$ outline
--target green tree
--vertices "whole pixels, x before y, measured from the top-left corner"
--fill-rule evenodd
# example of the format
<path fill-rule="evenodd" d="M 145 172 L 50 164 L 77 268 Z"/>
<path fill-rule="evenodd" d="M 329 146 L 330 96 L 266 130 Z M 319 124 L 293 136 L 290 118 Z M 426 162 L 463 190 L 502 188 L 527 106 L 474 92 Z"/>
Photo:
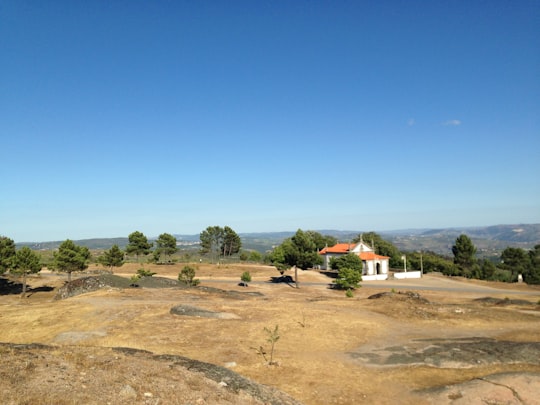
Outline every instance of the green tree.
<path fill-rule="evenodd" d="M 318 232 L 314 231 L 306 231 L 306 232 L 315 244 L 317 250 L 321 250 L 327 246 L 333 246 L 338 243 L 338 242 L 337 238 L 328 235 L 324 235 Z"/>
<path fill-rule="evenodd" d="M 147 237 L 142 233 L 138 231 L 135 231 L 128 236 L 128 244 L 126 247 L 126 254 L 131 255 L 135 255 L 137 259 L 137 262 L 139 262 L 139 257 L 148 255 L 150 252 L 152 247 L 152 243 L 148 242 Z"/>
<path fill-rule="evenodd" d="M 498 268 L 497 267 L 493 275 L 493 279 L 494 281 L 507 282 L 512 282 L 512 276 L 511 271 Z"/>
<path fill-rule="evenodd" d="M 361 271 L 345 267 L 339 270 L 338 275 L 335 281 L 334 281 L 336 288 L 341 289 L 348 289 L 346 290 L 355 289 L 361 286 L 359 284 L 362 279 Z"/>
<path fill-rule="evenodd" d="M 201 249 L 201 254 L 210 254 L 212 260 L 217 261 L 219 258 L 224 239 L 224 232 L 222 228 L 218 226 L 209 226 L 204 230 L 200 233 Z"/>
<path fill-rule="evenodd" d="M 308 269 L 317 264 L 321 264 L 322 260 L 318 253 L 316 244 L 309 232 L 304 232 L 300 229 L 298 229 L 295 235 L 291 239 L 292 245 L 294 253 L 290 256 L 292 260 L 288 263 L 292 266 L 296 266 L 301 269 Z"/>
<path fill-rule="evenodd" d="M 452 258 L 447 257 L 437 253 L 430 251 L 423 251 L 421 252 L 408 252 L 406 257 L 407 261 L 407 267 L 414 269 L 423 269 L 423 273 L 436 272 L 444 272 L 445 267 L 450 266 L 454 266 Z"/>
<path fill-rule="evenodd" d="M 32 250 L 28 247 L 23 247 L 16 252 L 11 271 L 13 273 L 19 274 L 23 276 L 23 286 L 21 298 L 26 297 L 27 283 L 27 275 L 36 273 L 42 270 L 42 265 L 40 261 L 40 257 Z"/>
<path fill-rule="evenodd" d="M 476 262 L 475 256 L 476 252 L 476 249 L 470 238 L 466 234 L 461 234 L 456 240 L 452 250 L 454 257 L 454 264 L 456 264 L 463 274 L 467 270 L 471 270 Z"/>
<path fill-rule="evenodd" d="M 323 262 L 318 253 L 317 246 L 312 238 L 312 234 L 298 229 L 294 236 L 286 239 L 277 247 L 273 251 L 269 256 L 270 262 L 281 272 L 288 268 L 295 266 L 301 269 L 308 269 Z"/>
<path fill-rule="evenodd" d="M 279 247 L 282 252 L 280 253 L 278 249 L 278 258 L 281 254 L 283 255 L 284 265 L 286 265 L 286 268 L 289 268 L 294 265 L 300 260 L 298 258 L 299 254 L 298 247 L 293 243 L 292 238 L 286 238 Z"/>
<path fill-rule="evenodd" d="M 494 278 L 497 268 L 495 264 L 491 261 L 486 259 L 483 259 L 480 264 L 481 279 L 488 280 L 494 280 Z"/>
<path fill-rule="evenodd" d="M 255 250 L 251 250 L 253 251 L 242 251 L 239 256 L 241 261 L 260 262 L 264 259 L 261 253 Z"/>
<path fill-rule="evenodd" d="M 217 261 L 220 256 L 229 257 L 239 252 L 242 246 L 241 239 L 237 233 L 233 229 L 228 226 L 223 227 L 217 226 L 210 226 L 200 233 L 201 249 L 201 254 L 210 254 L 213 259 Z"/>
<path fill-rule="evenodd" d="M 242 246 L 241 239 L 237 233 L 233 229 L 226 225 L 223 230 L 223 243 L 221 249 L 221 253 L 224 257 L 227 256 L 231 256 L 239 252 Z"/>
<path fill-rule="evenodd" d="M 11 268 L 14 258 L 16 254 L 16 248 L 15 244 L 13 240 L 9 238 L 4 236 L 0 236 L 0 275 L 7 271 Z"/>
<path fill-rule="evenodd" d="M 524 249 L 512 247 L 506 247 L 501 254 L 501 263 L 500 268 L 511 272 L 512 281 L 516 281 L 519 274 L 527 273 L 531 265 L 530 257 Z"/>
<path fill-rule="evenodd" d="M 171 263 L 171 256 L 175 254 L 178 250 L 177 244 L 177 240 L 172 234 L 164 233 L 160 235 L 156 241 L 156 248 L 154 254 L 157 263 L 160 259 L 163 255 L 167 263 Z"/>
<path fill-rule="evenodd" d="M 113 267 L 121 267 L 124 263 L 124 253 L 115 243 L 109 250 L 107 250 L 98 258 L 98 262 L 104 266 L 109 267 L 112 273 Z"/>
<path fill-rule="evenodd" d="M 248 261 L 249 260 L 250 262 L 254 262 L 256 263 L 261 262 L 263 258 L 261 253 L 257 251 L 254 250 L 249 253 Z"/>
<path fill-rule="evenodd" d="M 348 268 L 357 271 L 361 274 L 363 267 L 362 261 L 358 255 L 353 253 L 348 254 L 335 257 L 330 260 L 330 267 L 335 270 L 339 270 L 344 268 Z"/>
<path fill-rule="evenodd" d="M 53 258 L 52 267 L 59 271 L 68 273 L 68 282 L 71 281 L 71 273 L 77 271 L 81 271 L 87 268 L 90 257 L 90 252 L 87 247 L 79 246 L 72 241 L 68 239 L 59 246 L 58 251 L 53 253 Z"/>
<path fill-rule="evenodd" d="M 441 273 L 447 276 L 458 276 L 462 274 L 462 273 L 458 266 L 452 262 L 450 261 L 440 261 L 438 264 L 439 270 Z"/>
<path fill-rule="evenodd" d="M 352 298 L 352 290 L 358 288 L 359 284 L 362 279 L 362 273 L 363 263 L 359 256 L 353 253 L 347 254 L 331 259 L 330 264 L 331 268 L 338 271 L 338 275 L 334 283 L 334 287 L 340 289 L 346 289 L 348 293 L 347 296 Z"/>
<path fill-rule="evenodd" d="M 285 240 L 282 244 L 275 247 L 272 251 L 267 254 L 265 258 L 265 262 L 270 264 L 276 267 L 278 271 L 282 274 L 290 267 L 286 262 L 285 255 L 285 243 L 291 244 L 290 240 Z"/>
<path fill-rule="evenodd" d="M 540 243 L 531 250 L 529 252 L 530 267 L 523 275 L 524 281 L 528 284 L 540 284 Z"/>

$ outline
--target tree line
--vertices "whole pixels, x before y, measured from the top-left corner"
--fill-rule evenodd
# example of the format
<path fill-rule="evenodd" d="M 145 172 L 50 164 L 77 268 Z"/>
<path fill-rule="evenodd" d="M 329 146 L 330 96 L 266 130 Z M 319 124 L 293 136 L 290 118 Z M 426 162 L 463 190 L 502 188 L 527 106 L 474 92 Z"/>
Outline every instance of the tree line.
<path fill-rule="evenodd" d="M 350 243 L 354 244 L 362 240 L 372 246 L 377 254 L 389 257 L 390 268 L 400 268 L 404 265 L 403 260 L 405 254 L 409 268 L 421 269 L 425 272 L 440 272 L 445 275 L 497 281 L 516 282 L 520 274 L 527 284 L 540 284 L 540 244 L 528 251 L 520 248 L 508 247 L 502 252 L 498 261 L 476 259 L 476 248 L 470 238 L 464 233 L 457 238 L 452 248 L 453 257 L 441 255 L 433 252 L 402 252 L 390 242 L 385 240 L 374 231 L 357 235 Z M 249 260 L 257 262 L 261 261 L 274 266 L 282 273 L 293 266 L 303 269 L 313 268 L 323 263 L 319 253 L 324 247 L 335 245 L 338 241 L 335 237 L 321 234 L 315 231 L 304 231 L 300 229 L 291 237 L 286 239 L 263 257 L 259 252 L 241 252 L 242 242 L 238 234 L 231 227 L 209 226 L 200 233 L 200 252 L 214 262 L 237 255 L 241 261 Z M 115 245 L 96 258 L 96 262 L 111 269 L 122 266 L 127 257 L 134 257 L 140 263 L 148 262 L 160 264 L 167 264 L 175 262 L 173 257 L 178 251 L 177 240 L 172 234 L 162 233 L 153 243 L 142 232 L 136 231 L 128 235 L 128 243 L 124 251 Z M 26 291 L 26 278 L 28 274 L 39 272 L 43 266 L 40 256 L 28 247 L 17 249 L 13 240 L 4 236 L 0 236 L 0 275 L 6 272 L 21 275 L 23 279 L 23 291 Z M 51 270 L 66 272 L 70 281 L 71 273 L 84 270 L 88 267 L 91 257 L 88 247 L 76 245 L 72 240 L 66 239 L 53 254 L 52 261 L 46 265 Z M 354 266 L 358 272 L 358 265 L 352 266 L 346 261 L 339 264 L 331 264 L 339 270 L 338 266 L 347 269 Z"/>
<path fill-rule="evenodd" d="M 540 284 L 540 244 L 528 251 L 521 248 L 508 247 L 503 250 L 499 259 L 494 261 L 486 259 L 478 260 L 476 256 L 476 248 L 470 238 L 464 234 L 458 236 L 452 248 L 452 256 L 447 256 L 428 251 L 420 252 L 403 252 L 390 242 L 385 240 L 374 231 L 357 235 L 350 243 L 355 244 L 362 240 L 373 247 L 377 254 L 389 257 L 389 266 L 394 269 L 403 268 L 405 259 L 409 268 L 421 270 L 426 273 L 431 272 L 439 272 L 448 276 L 459 276 L 492 281 L 517 282 L 520 274 L 527 284 Z M 313 268 L 322 263 L 322 259 L 318 252 L 326 246 L 332 246 L 337 243 L 336 238 L 311 231 L 303 231 L 299 229 L 294 236 L 286 239 L 265 257 L 265 261 L 282 271 L 293 266 L 303 269 Z M 336 261 L 332 268 L 339 270 L 339 265 L 343 270 L 358 266 L 344 265 Z"/>
<path fill-rule="evenodd" d="M 174 262 L 173 255 L 178 252 L 177 241 L 176 237 L 168 233 L 162 233 L 154 242 L 150 242 L 144 233 L 136 231 L 128 235 L 128 243 L 123 251 L 116 243 L 96 258 L 96 263 L 112 269 L 123 265 L 127 257 L 134 257 L 138 263 L 150 262 L 160 264 L 169 264 Z M 5 236 L 0 236 L 0 275 L 7 272 L 17 275 L 21 275 L 23 279 L 23 296 L 25 296 L 27 275 L 39 272 L 44 266 L 40 255 L 28 247 L 17 249 L 14 240 Z M 238 253 L 241 248 L 241 240 L 237 233 L 229 227 L 210 226 L 200 234 L 201 248 L 201 255 L 210 254 L 214 260 L 218 260 L 223 257 L 229 257 Z M 91 252 L 87 247 L 78 245 L 73 241 L 67 238 L 53 253 L 52 260 L 46 264 L 50 270 L 67 273 L 69 282 L 73 272 L 83 271 L 88 268 L 91 258 Z M 151 254 L 150 259 L 144 259 Z"/>

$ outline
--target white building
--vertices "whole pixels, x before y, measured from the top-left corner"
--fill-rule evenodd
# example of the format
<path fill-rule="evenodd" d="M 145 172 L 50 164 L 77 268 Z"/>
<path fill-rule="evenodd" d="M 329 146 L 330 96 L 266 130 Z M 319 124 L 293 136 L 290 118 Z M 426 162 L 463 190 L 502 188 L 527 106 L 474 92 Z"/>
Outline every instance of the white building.
<path fill-rule="evenodd" d="M 324 261 L 321 267 L 323 270 L 330 269 L 330 260 L 334 258 L 352 253 L 359 256 L 363 263 L 362 279 L 366 281 L 373 280 L 385 280 L 388 278 L 389 264 L 389 257 L 376 254 L 373 248 L 361 241 L 361 242 L 355 244 L 347 243 L 340 243 L 330 247 L 326 247 L 318 253 L 323 256 Z"/>

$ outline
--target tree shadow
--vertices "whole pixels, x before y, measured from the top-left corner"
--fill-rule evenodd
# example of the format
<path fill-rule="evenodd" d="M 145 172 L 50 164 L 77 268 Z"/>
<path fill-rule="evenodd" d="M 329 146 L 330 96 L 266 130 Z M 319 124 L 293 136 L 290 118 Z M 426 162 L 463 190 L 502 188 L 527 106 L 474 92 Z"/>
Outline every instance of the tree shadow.
<path fill-rule="evenodd" d="M 22 292 L 22 283 L 13 282 L 13 281 L 4 278 L 0 278 L 0 295 L 21 294 Z"/>
<path fill-rule="evenodd" d="M 283 276 L 275 277 L 271 277 L 270 280 L 273 283 L 285 283 L 291 287 L 296 288 L 296 284 L 294 280 L 291 276 L 287 275 L 281 275 Z"/>
<path fill-rule="evenodd" d="M 49 286 L 39 286 L 41 287 L 31 288 L 27 288 L 27 295 L 25 296 L 29 297 L 35 293 L 40 292 L 50 292 L 54 290 L 56 288 Z"/>
<path fill-rule="evenodd" d="M 5 278 L 0 278 L 0 295 L 16 295 L 22 293 L 23 285 L 22 283 L 13 281 Z M 43 286 L 32 288 L 27 284 L 27 297 L 35 293 L 40 292 L 49 292 L 54 290 L 54 287 L 48 286 Z"/>

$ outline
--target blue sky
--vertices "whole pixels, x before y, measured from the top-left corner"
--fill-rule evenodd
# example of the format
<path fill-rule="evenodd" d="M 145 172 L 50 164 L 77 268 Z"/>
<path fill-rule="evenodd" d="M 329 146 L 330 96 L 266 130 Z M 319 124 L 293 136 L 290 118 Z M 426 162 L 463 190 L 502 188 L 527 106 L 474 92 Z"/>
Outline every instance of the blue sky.
<path fill-rule="evenodd" d="M 0 233 L 19 242 L 126 236 L 137 229 L 150 237 L 165 233 L 196 234 L 211 225 L 230 226 L 239 233 L 309 229 L 332 229 L 370 231 L 525 223 L 540 223 L 540 3 L 536 1 L 335 1 L 46 1 L 0 0 L 0 159 L 3 169 L 0 205 Z"/>

